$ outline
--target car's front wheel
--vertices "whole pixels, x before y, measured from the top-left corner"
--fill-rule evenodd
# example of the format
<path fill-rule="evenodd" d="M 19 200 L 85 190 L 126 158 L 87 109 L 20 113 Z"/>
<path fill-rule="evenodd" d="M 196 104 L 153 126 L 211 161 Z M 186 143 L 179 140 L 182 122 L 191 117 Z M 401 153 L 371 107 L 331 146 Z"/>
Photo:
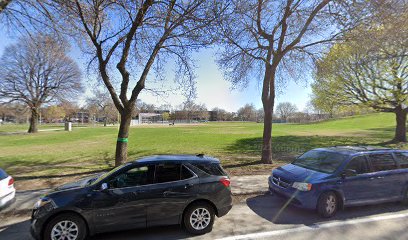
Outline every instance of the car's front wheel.
<path fill-rule="evenodd" d="M 67 239 L 72 240 L 84 240 L 87 235 L 87 228 L 85 223 L 83 219 L 75 214 L 68 213 L 64 214 L 58 215 L 51 220 L 46 226 L 44 232 L 44 240 L 65 240 Z"/>
<path fill-rule="evenodd" d="M 317 210 L 320 216 L 327 218 L 329 218 L 335 215 L 338 209 L 338 199 L 335 193 L 333 192 L 327 192 L 325 193 L 324 193 L 320 196 L 317 207 Z"/>
<path fill-rule="evenodd" d="M 183 219 L 184 225 L 187 231 L 193 234 L 198 235 L 207 233 L 211 231 L 214 223 L 215 214 L 212 206 L 208 204 L 203 202 L 204 203 L 198 203 L 190 205 L 185 211 Z"/>

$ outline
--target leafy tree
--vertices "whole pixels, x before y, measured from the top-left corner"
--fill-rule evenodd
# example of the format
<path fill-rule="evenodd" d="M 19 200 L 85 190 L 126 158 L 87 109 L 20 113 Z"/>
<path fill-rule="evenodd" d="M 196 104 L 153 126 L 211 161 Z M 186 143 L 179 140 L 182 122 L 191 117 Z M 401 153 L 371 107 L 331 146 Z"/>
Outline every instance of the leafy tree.
<path fill-rule="evenodd" d="M 170 114 L 168 112 L 164 112 L 163 114 L 162 112 L 162 117 L 163 121 L 168 121 L 170 118 Z"/>
<path fill-rule="evenodd" d="M 326 56 L 317 62 L 316 69 L 316 84 L 325 89 L 325 94 L 337 100 L 340 105 L 362 105 L 379 111 L 396 113 L 396 125 L 394 141 L 401 142 L 406 142 L 406 125 L 408 109 L 408 40 L 406 36 L 408 29 L 408 5 L 403 1 L 395 1 L 385 3 L 380 1 L 374 1 L 369 21 L 357 28 L 348 35 L 349 39 L 332 47 Z M 318 95 L 319 91 L 314 93 Z"/>
<path fill-rule="evenodd" d="M 39 109 L 44 103 L 55 102 L 73 98 L 82 90 L 81 83 L 81 74 L 77 65 L 67 54 L 69 47 L 65 42 L 58 41 L 47 35 L 38 35 L 34 38 L 24 37 L 20 38 L 16 44 L 9 45 L 5 50 L 0 60 L 0 98 L 2 101 L 11 102 L 17 101 L 25 104 L 30 108 L 31 114 L 29 133 L 36 133 L 38 130 Z"/>
<path fill-rule="evenodd" d="M 64 109 L 61 107 L 57 105 L 52 105 L 48 107 L 47 107 L 45 111 L 45 116 L 44 116 L 47 120 L 51 122 L 56 119 L 60 119 L 64 117 L 65 115 Z"/>

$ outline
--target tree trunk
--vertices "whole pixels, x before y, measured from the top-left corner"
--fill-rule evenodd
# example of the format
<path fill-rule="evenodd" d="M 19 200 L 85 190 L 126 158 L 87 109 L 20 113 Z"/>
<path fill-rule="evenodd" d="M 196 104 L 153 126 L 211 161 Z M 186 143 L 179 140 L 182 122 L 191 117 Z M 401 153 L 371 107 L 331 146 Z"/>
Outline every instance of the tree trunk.
<path fill-rule="evenodd" d="M 38 120 L 39 116 L 38 109 L 36 107 L 32 107 L 34 108 L 31 108 L 31 113 L 30 124 L 29 128 L 28 133 L 37 133 L 38 131 Z"/>
<path fill-rule="evenodd" d="M 116 146 L 115 165 L 115 166 L 119 166 L 127 161 L 128 145 L 129 127 L 130 129 L 131 117 L 133 115 L 125 110 L 120 116 L 120 123 L 117 142 Z"/>
<path fill-rule="evenodd" d="M 263 83 L 262 100 L 264 112 L 264 126 L 263 135 L 262 154 L 261 159 L 262 163 L 268 164 L 272 164 L 272 120 L 274 104 L 275 94 L 275 77 L 276 67 L 273 65 L 266 64 L 264 79 Z"/>
<path fill-rule="evenodd" d="M 261 159 L 262 163 L 266 163 L 267 164 L 272 163 L 272 118 L 273 112 L 271 107 L 265 104 L 263 104 L 264 112 L 264 123 L 263 136 L 262 155 Z"/>
<path fill-rule="evenodd" d="M 401 107 L 397 107 L 396 112 L 395 110 L 396 118 L 396 125 L 394 141 L 397 142 L 406 142 L 407 140 L 406 134 L 407 128 L 406 130 L 407 115 L 407 111 L 403 110 Z"/>
<path fill-rule="evenodd" d="M 108 126 L 107 125 L 107 117 L 105 115 L 104 120 L 104 127 Z"/>

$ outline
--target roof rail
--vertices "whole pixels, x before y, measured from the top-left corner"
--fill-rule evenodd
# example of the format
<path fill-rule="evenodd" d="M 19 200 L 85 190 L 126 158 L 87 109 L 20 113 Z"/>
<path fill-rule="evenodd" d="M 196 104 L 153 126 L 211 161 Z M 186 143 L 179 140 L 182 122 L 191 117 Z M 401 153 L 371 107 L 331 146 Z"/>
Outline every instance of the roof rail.
<path fill-rule="evenodd" d="M 195 156 L 202 158 L 204 157 L 204 154 L 202 153 L 198 154 Z"/>

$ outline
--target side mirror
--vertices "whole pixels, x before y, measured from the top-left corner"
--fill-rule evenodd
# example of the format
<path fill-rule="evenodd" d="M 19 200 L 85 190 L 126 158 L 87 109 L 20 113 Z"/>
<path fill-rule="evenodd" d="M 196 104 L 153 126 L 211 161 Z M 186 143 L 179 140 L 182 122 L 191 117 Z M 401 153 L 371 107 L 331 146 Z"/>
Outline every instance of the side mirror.
<path fill-rule="evenodd" d="M 106 191 L 109 187 L 107 183 L 102 183 L 100 189 L 101 192 Z"/>
<path fill-rule="evenodd" d="M 341 175 L 341 176 L 343 179 L 347 177 L 356 176 L 357 174 L 356 170 L 350 169 L 345 169 Z"/>

